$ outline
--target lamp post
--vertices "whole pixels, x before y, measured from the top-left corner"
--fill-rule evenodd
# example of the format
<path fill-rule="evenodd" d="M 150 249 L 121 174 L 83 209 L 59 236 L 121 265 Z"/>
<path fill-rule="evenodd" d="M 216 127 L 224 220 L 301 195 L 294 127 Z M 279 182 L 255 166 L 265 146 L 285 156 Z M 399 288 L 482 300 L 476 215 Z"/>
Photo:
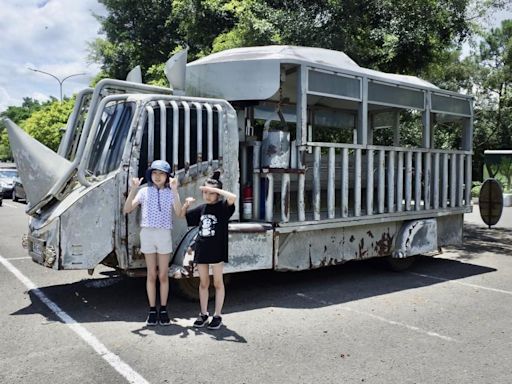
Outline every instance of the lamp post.
<path fill-rule="evenodd" d="M 64 81 L 72 77 L 81 75 L 85 75 L 87 73 L 79 73 L 70 75 L 65 77 L 61 79 L 54 75 L 50 73 L 40 70 L 28 67 L 27 69 L 31 70 L 32 71 L 42 73 L 50 76 L 57 80 L 59 84 L 60 92 L 60 99 L 61 103 L 63 99 L 63 94 L 62 90 Z"/>

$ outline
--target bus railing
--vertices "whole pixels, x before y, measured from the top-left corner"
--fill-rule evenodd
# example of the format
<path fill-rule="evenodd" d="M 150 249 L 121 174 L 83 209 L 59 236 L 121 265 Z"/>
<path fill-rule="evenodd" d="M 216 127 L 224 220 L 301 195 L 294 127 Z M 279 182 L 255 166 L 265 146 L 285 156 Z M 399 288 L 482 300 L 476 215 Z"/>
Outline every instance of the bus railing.
<path fill-rule="evenodd" d="M 355 217 L 359 218 L 401 214 L 405 216 L 432 210 L 440 210 L 446 213 L 457 212 L 471 205 L 471 161 L 472 153 L 468 151 L 378 146 L 330 143 L 317 143 L 309 142 L 312 154 L 306 153 L 302 167 L 295 169 L 281 169 L 261 168 L 255 163 L 253 180 L 255 192 L 254 201 L 253 218 L 273 222 L 287 223 L 293 221 L 303 222 Z M 258 146 L 254 146 L 253 159 L 259 159 Z"/>

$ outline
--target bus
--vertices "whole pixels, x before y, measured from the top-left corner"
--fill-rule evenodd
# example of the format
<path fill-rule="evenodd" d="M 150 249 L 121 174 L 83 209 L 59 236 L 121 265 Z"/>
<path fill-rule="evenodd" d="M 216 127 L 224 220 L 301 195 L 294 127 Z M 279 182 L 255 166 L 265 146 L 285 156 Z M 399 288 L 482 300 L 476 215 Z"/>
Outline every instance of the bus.
<path fill-rule="evenodd" d="M 445 90 L 417 77 L 385 73 L 362 67 L 342 52 L 319 48 L 291 46 L 264 46 L 229 49 L 186 64 L 186 51 L 180 52 L 165 65 L 170 87 L 143 85 L 138 68 L 129 73 L 127 80 L 102 79 L 95 88 L 79 92 L 57 154 L 27 135 L 13 123 L 7 120 L 10 142 L 28 200 L 29 228 L 24 242 L 33 261 L 56 270 L 76 269 L 93 270 L 99 263 L 136 276 L 146 267 L 139 246 L 139 212 L 123 215 L 122 210 L 131 177 L 141 177 L 153 159 L 167 160 L 179 182 L 179 195 L 201 198 L 199 187 L 212 172 L 220 169 L 225 188 L 239 193 L 240 199 L 229 226 L 229 262 L 225 268 L 226 274 L 258 270 L 299 271 L 381 256 L 396 270 L 409 267 L 417 254 L 434 254 L 443 246 L 462 242 L 463 215 L 471 211 L 471 184 L 473 101 L 470 96 Z M 185 294 L 196 295 L 197 274 L 194 270 L 192 246 L 198 228 L 188 228 L 185 221 L 176 219 L 173 228 L 174 253 L 169 274 Z M 457 136 L 455 147 L 446 148 L 445 134 Z"/>

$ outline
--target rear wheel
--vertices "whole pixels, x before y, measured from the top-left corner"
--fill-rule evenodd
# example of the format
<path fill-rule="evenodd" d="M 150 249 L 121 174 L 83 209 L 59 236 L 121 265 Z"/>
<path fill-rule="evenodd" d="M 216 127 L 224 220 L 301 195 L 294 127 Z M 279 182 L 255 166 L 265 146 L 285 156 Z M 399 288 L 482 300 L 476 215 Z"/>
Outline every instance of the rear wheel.
<path fill-rule="evenodd" d="M 416 257 L 415 256 L 411 256 L 403 258 L 398 258 L 390 256 L 386 256 L 385 260 L 388 268 L 393 271 L 399 272 L 404 271 L 410 268 L 414 263 L 416 259 Z"/>

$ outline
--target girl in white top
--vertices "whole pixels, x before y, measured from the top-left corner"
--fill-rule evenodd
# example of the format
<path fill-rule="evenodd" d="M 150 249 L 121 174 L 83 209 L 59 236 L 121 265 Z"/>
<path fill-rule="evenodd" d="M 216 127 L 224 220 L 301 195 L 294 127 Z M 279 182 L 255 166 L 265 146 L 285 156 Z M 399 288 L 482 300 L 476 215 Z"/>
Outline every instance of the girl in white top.
<path fill-rule="evenodd" d="M 166 308 L 169 290 L 168 270 L 172 247 L 171 231 L 172 227 L 172 208 L 177 216 L 183 217 L 185 212 L 181 203 L 177 188 L 177 179 L 170 177 L 171 169 L 169 164 L 162 160 L 154 160 L 146 172 L 148 183 L 146 188 L 139 188 L 143 178 L 133 178 L 131 182 L 131 188 L 124 206 L 124 213 L 128 214 L 141 205 L 141 230 L 140 234 L 141 250 L 145 257 L 147 273 L 146 289 L 150 308 L 148 317 L 146 321 L 146 325 L 154 325 L 158 322 L 162 325 L 170 325 L 170 320 Z M 157 276 L 160 283 L 160 308 L 158 313 L 156 307 L 156 286 Z"/>

